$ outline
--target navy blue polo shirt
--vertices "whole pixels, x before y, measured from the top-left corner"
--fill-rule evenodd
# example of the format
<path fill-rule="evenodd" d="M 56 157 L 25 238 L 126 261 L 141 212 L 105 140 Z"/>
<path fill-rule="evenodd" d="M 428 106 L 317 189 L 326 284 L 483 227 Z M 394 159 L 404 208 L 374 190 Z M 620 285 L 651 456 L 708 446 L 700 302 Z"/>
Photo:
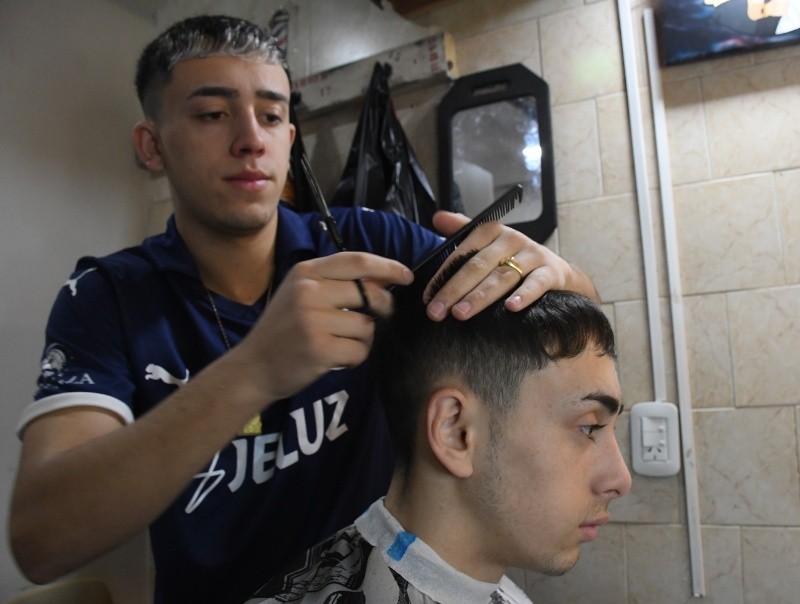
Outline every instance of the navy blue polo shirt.
<path fill-rule="evenodd" d="M 243 601 L 287 561 L 351 522 L 387 489 L 391 473 L 391 452 L 383 416 L 365 365 L 330 372 L 291 398 L 273 404 L 250 423 L 197 474 L 177 500 L 151 525 L 151 539 L 156 567 L 156 602 L 234 602 Z M 34 401 L 23 413 L 20 429 L 37 416 L 63 407 L 94 405 L 114 412 L 126 423 L 131 423 L 227 351 L 207 295 L 189 253 L 170 218 L 166 233 L 146 239 L 141 245 L 101 258 L 83 258 L 58 295 L 48 322 L 42 368 Z M 440 237 L 395 215 L 362 209 L 331 208 L 349 250 L 368 251 L 412 266 L 440 242 Z M 337 252 L 316 214 L 299 214 L 281 205 L 277 233 L 275 287 L 295 263 Z M 242 340 L 264 309 L 264 299 L 249 307 L 218 296 L 214 298 L 231 346 Z"/>

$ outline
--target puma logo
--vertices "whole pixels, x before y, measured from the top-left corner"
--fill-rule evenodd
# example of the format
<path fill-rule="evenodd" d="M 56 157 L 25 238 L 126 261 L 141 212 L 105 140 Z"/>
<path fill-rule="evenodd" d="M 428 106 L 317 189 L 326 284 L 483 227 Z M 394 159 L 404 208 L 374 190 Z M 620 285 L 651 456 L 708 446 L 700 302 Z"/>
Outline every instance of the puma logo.
<path fill-rule="evenodd" d="M 65 286 L 68 286 L 73 297 L 77 295 L 77 284 L 78 280 L 87 274 L 98 269 L 94 268 L 90 268 L 73 278 L 68 279 L 65 284 Z"/>
<path fill-rule="evenodd" d="M 145 380 L 156 380 L 170 385 L 181 386 L 189 382 L 189 370 L 186 368 L 186 376 L 183 378 L 178 378 L 169 373 L 166 369 L 154 364 L 148 364 L 145 369 L 146 371 Z"/>

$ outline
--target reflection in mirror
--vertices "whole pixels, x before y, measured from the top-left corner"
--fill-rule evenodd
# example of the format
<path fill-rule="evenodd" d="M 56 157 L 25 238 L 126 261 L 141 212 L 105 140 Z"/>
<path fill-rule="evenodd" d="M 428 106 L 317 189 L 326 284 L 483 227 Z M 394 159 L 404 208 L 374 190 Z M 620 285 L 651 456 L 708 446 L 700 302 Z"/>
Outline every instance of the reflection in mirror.
<path fill-rule="evenodd" d="M 459 199 L 467 215 L 474 216 L 511 186 L 518 183 L 523 185 L 524 191 L 523 204 L 504 219 L 508 224 L 536 220 L 541 214 L 541 149 L 536 111 L 536 99 L 530 96 L 459 111 L 452 119 L 453 161 L 453 200 Z"/>
<path fill-rule="evenodd" d="M 504 218 L 503 222 L 525 233 L 536 241 L 544 242 L 556 227 L 553 165 L 549 113 L 549 99 L 546 83 L 521 65 L 513 65 L 460 78 L 443 99 L 439 109 L 440 159 L 440 195 L 442 208 L 463 212 L 472 218 L 513 184 L 522 184 L 524 192 L 522 205 Z"/>

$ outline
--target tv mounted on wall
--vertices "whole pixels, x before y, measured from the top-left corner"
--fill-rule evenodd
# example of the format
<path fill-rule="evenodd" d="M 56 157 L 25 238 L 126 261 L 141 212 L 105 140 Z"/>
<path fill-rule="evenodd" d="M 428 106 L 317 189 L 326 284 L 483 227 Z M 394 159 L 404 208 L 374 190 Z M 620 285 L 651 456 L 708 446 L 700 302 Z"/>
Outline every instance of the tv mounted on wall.
<path fill-rule="evenodd" d="M 780 45 L 800 42 L 800 0 L 660 0 L 655 7 L 663 62 L 667 65 L 672 65 L 709 58 L 723 54 L 760 49 Z"/>

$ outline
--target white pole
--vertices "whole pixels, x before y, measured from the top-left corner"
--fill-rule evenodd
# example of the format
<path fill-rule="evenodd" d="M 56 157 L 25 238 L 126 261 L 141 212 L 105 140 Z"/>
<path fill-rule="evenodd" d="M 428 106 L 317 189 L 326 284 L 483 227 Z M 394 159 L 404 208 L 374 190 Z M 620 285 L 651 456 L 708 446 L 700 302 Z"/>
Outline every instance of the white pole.
<path fill-rule="evenodd" d="M 655 401 L 666 402 L 666 377 L 660 307 L 658 292 L 658 279 L 648 181 L 646 167 L 646 159 L 642 126 L 643 122 L 640 101 L 634 42 L 632 31 L 630 6 L 628 0 L 618 0 L 618 8 L 629 116 L 637 199 L 643 255 L 646 293 Z"/>
<path fill-rule="evenodd" d="M 689 376 L 688 357 L 682 299 L 681 277 L 671 173 L 665 111 L 658 58 L 654 16 L 652 9 L 644 9 L 645 37 L 655 134 L 656 152 L 660 186 L 673 331 L 682 442 L 684 476 L 691 565 L 694 597 L 701 597 L 705 595 L 702 541 L 699 507 L 697 468 L 693 427 L 692 401 Z"/>

